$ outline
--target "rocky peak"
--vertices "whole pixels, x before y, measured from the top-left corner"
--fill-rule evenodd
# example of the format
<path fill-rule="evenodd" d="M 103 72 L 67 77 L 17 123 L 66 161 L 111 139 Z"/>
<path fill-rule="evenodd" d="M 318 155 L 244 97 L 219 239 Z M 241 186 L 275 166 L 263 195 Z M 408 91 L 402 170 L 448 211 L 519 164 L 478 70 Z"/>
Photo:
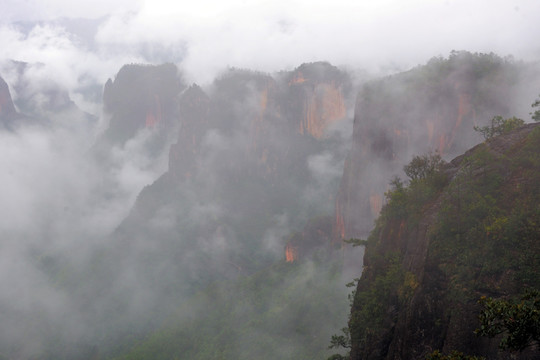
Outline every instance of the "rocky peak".
<path fill-rule="evenodd" d="M 194 84 L 185 91 L 180 98 L 179 103 L 179 113 L 180 127 L 177 140 L 170 148 L 169 157 L 169 175 L 178 180 L 182 180 L 191 177 L 195 172 L 201 144 L 204 135 L 209 129 L 209 123 L 210 99 L 198 85 Z"/>
<path fill-rule="evenodd" d="M 346 98 L 350 90 L 350 80 L 346 74 L 335 67 L 325 62 L 318 62 L 316 63 L 304 64 L 299 67 L 288 76 L 289 95 L 292 101 L 293 118 L 296 123 L 296 129 L 302 134 L 309 134 L 316 138 L 321 138 L 326 128 L 331 124 L 344 118 L 347 114 L 346 107 Z"/>
<path fill-rule="evenodd" d="M 520 74 L 520 65 L 509 62 L 494 55 L 473 54 L 462 52 L 455 52 L 447 59 L 435 58 L 423 66 L 366 84 L 359 94 L 355 108 L 352 148 L 344 170 L 342 181 L 336 203 L 335 225 L 334 234 L 335 239 L 366 236 L 380 210 L 384 193 L 391 178 L 402 173 L 402 168 L 414 155 L 434 151 L 444 156 L 456 156 L 481 139 L 472 126 L 486 123 L 495 115 L 509 116 L 513 105 L 512 94 L 519 93 L 524 89 L 531 89 L 534 79 L 524 79 Z"/>
<path fill-rule="evenodd" d="M 162 132 L 167 133 L 174 129 L 178 122 L 177 115 L 177 98 L 179 94 L 185 87 L 176 67 L 172 64 L 155 65 L 140 65 L 132 64 L 123 66 L 118 73 L 114 80 L 110 79 L 106 82 L 103 92 L 103 101 L 105 113 L 110 115 L 110 124 L 104 135 L 109 142 L 122 144 L 133 136 L 140 130 L 146 128 L 157 129 Z"/>
<path fill-rule="evenodd" d="M 385 206 L 375 228 L 369 237 L 364 260 L 364 271 L 358 284 L 350 319 L 352 346 L 351 359 L 424 359 L 426 355 L 437 349 L 445 353 L 455 350 L 492 359 L 510 359 L 512 355 L 500 351 L 496 346 L 501 339 L 487 339 L 471 336 L 479 325 L 477 300 L 482 296 L 507 298 L 519 295 L 526 287 L 540 287 L 537 275 L 539 260 L 537 256 L 539 249 L 537 221 L 538 185 L 540 173 L 537 160 L 540 143 L 540 124 L 531 124 L 478 145 L 448 163 L 442 171 L 447 179 L 447 183 L 440 183 L 432 195 L 423 199 L 407 197 L 405 203 L 391 202 Z M 520 353 L 520 359 L 533 359 L 537 357 L 536 349 Z"/>
<path fill-rule="evenodd" d="M 3 124 L 3 125 L 7 127 L 11 126 L 11 122 L 17 113 L 13 104 L 11 96 L 8 85 L 3 78 L 0 77 L 0 120 Z"/>

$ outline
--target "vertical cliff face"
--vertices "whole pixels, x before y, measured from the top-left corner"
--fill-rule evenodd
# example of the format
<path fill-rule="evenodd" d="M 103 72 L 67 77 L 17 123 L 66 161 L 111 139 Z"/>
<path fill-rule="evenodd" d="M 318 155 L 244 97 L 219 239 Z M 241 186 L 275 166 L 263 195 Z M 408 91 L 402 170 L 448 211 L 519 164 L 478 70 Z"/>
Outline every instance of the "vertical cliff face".
<path fill-rule="evenodd" d="M 428 64 L 409 71 L 367 84 L 360 93 L 356 101 L 352 148 L 343 175 L 336 206 L 334 237 L 359 237 L 366 236 L 381 205 L 381 201 L 392 176 L 401 174 L 403 166 L 415 155 L 431 151 L 446 156 L 456 155 L 481 139 L 473 130 L 473 126 L 487 123 L 495 115 L 509 116 L 512 108 L 512 96 L 527 79 L 520 79 L 519 66 L 492 55 L 474 55 L 467 53 L 453 53 L 449 59 L 433 59 Z"/>
<path fill-rule="evenodd" d="M 291 263 L 292 263 L 298 260 L 298 248 L 290 244 L 287 244 L 286 247 L 285 252 L 286 262 Z"/>
<path fill-rule="evenodd" d="M 251 71 L 233 69 L 223 74 L 204 90 L 195 85 L 180 94 L 177 101 L 179 129 L 169 153 L 168 171 L 157 181 L 142 190 L 130 215 L 119 228 L 118 235 L 125 239 L 162 239 L 167 242 L 179 242 L 172 251 L 179 254 L 173 267 L 182 267 L 181 261 L 187 254 L 212 253 L 220 248 L 219 255 L 200 258 L 201 273 L 214 277 L 221 276 L 237 269 L 256 269 L 266 255 L 269 238 L 275 243 L 280 221 L 285 221 L 289 227 L 302 228 L 308 218 L 322 214 L 320 208 L 311 198 L 306 200 L 306 192 L 319 186 L 309 166 L 309 157 L 333 151 L 329 147 L 330 139 L 323 139 L 326 128 L 345 116 L 350 84 L 347 74 L 328 64 L 305 64 L 294 72 L 281 73 L 275 76 Z M 330 243 L 331 218 L 322 221 L 323 230 L 312 225 L 313 232 L 302 241 L 279 245 L 288 261 L 293 262 L 311 252 L 310 238 Z M 138 126 L 150 125 L 159 128 L 167 117 L 164 97 L 150 94 L 151 108 L 141 108 L 137 122 Z M 153 222 L 161 221 L 162 214 L 173 214 L 168 219 L 174 238 L 153 228 Z M 115 109 L 119 101 L 127 102 L 128 97 L 118 99 L 114 94 L 112 80 L 106 87 L 107 109 Z M 114 82 L 123 83 L 121 71 Z M 181 270 L 188 276 L 194 272 Z M 231 269 L 230 262 L 239 266 Z M 341 153 L 334 157 L 339 162 Z"/>
<path fill-rule="evenodd" d="M 10 128 L 14 125 L 12 123 L 17 115 L 11 96 L 8 85 L 4 80 L 4 79 L 0 77 L 0 121 L 5 128 Z"/>
<path fill-rule="evenodd" d="M 129 139 L 133 138 L 138 131 L 145 128 L 156 130 L 165 134 L 174 130 L 178 124 L 177 101 L 178 94 L 186 88 L 174 64 L 165 64 L 160 66 L 142 65 L 126 65 L 120 69 L 114 80 L 109 79 L 105 85 L 103 95 L 104 113 L 110 117 L 109 127 L 103 135 L 104 141 L 114 144 L 122 144 Z"/>
<path fill-rule="evenodd" d="M 511 354 L 498 350 L 499 338 L 487 339 L 474 336 L 473 332 L 479 325 L 477 317 L 480 309 L 477 300 L 482 296 L 506 298 L 516 296 L 529 287 L 536 288 L 540 286 L 538 272 L 540 250 L 537 203 L 540 169 L 537 162 L 540 145 L 540 125 L 531 124 L 478 146 L 451 161 L 442 171 L 447 179 L 447 184 L 441 183 L 430 190 L 428 182 L 416 182 L 405 192 L 396 195 L 400 190 L 393 187 L 394 199 L 400 194 L 404 197 L 385 206 L 369 239 L 364 260 L 364 271 L 358 285 L 351 312 L 350 324 L 352 344 L 351 359 L 425 359 L 426 355 L 436 350 L 448 353 L 455 350 L 492 359 L 511 359 Z M 536 359 L 538 348 L 520 353 L 520 359 Z M 419 200 L 420 191 L 432 194 Z"/>
<path fill-rule="evenodd" d="M 296 119 L 297 123 L 296 128 L 302 134 L 306 133 L 316 138 L 321 138 L 326 128 L 333 123 L 345 118 L 347 113 L 346 108 L 346 98 L 347 94 L 350 90 L 350 81 L 347 76 L 336 68 L 327 63 L 313 63 L 309 64 L 304 64 L 295 70 L 289 77 L 288 83 L 290 96 L 293 102 L 294 111 L 297 112 Z"/>
<path fill-rule="evenodd" d="M 194 174 L 197 169 L 197 162 L 199 158 L 201 149 L 201 143 L 205 134 L 209 129 L 209 122 L 210 100 L 200 87 L 196 85 L 192 85 L 182 96 L 179 102 L 179 118 L 181 125 L 176 143 L 171 146 L 169 154 L 169 174 L 178 181 L 190 178 Z"/>
<path fill-rule="evenodd" d="M 285 249 L 285 258 L 287 262 L 294 262 L 303 259 L 309 258 L 318 250 L 331 246 L 332 228 L 332 217 L 316 217 L 307 222 L 302 231 L 292 234 L 288 240 Z"/>

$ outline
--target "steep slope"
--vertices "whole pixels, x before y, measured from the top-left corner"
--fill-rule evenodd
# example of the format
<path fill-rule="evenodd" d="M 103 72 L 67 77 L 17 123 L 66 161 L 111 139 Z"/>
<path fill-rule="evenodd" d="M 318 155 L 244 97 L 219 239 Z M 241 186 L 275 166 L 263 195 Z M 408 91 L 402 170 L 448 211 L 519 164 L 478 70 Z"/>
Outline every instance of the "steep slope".
<path fill-rule="evenodd" d="M 14 122 L 18 115 L 15 109 L 11 96 L 8 85 L 3 78 L 0 77 L 0 122 L 4 128 L 12 128 Z"/>
<path fill-rule="evenodd" d="M 175 218 L 173 227 L 182 233 L 188 228 L 198 227 L 195 237 L 201 236 L 200 243 L 216 237 L 228 239 L 224 243 L 235 242 L 235 249 L 241 248 L 231 261 L 250 267 L 256 253 L 262 254 L 263 240 L 268 229 L 275 226 L 278 217 L 286 215 L 289 226 L 300 228 L 310 216 L 319 215 L 325 211 L 304 205 L 306 189 L 317 183 L 308 163 L 309 157 L 326 152 L 331 153 L 334 142 L 343 140 L 323 136 L 324 130 L 334 122 L 346 118 L 345 106 L 350 90 L 350 81 L 345 73 L 326 63 L 303 64 L 295 72 L 273 76 L 242 70 L 232 70 L 217 79 L 207 94 L 195 84 L 181 95 L 178 104 L 178 119 L 181 124 L 176 141 L 170 148 L 168 171 L 156 182 L 142 191 L 130 215 L 118 230 L 122 237 L 139 238 L 148 231 L 148 226 L 164 209 Z M 189 225 L 180 225 L 194 208 L 201 205 L 213 214 L 207 219 L 200 217 Z M 339 163 L 341 154 L 335 153 L 334 156 Z"/>
<path fill-rule="evenodd" d="M 508 359 L 510 355 L 497 350 L 498 339 L 490 340 L 474 336 L 479 308 L 477 301 L 481 296 L 508 297 L 519 294 L 528 287 L 540 288 L 540 226 L 540 214 L 538 206 L 540 202 L 540 124 L 530 124 L 505 135 L 486 141 L 453 160 L 434 175 L 422 179 L 412 180 L 408 187 L 397 181 L 387 195 L 388 204 L 384 206 L 369 239 L 364 260 L 365 268 L 357 287 L 349 323 L 352 343 L 351 359 L 423 359 L 436 348 L 448 353 L 455 349 L 466 353 L 485 356 L 491 359 Z M 519 354 L 522 359 L 535 359 L 538 354 L 535 349 Z"/>
<path fill-rule="evenodd" d="M 373 221 L 380 211 L 383 201 L 383 196 L 391 177 L 401 173 L 401 169 L 415 154 L 435 151 L 446 157 L 458 155 L 482 139 L 473 130 L 473 125 L 483 125 L 495 115 L 508 116 L 512 114 L 527 115 L 519 112 L 524 104 L 515 104 L 516 93 L 532 102 L 540 80 L 538 68 L 504 59 L 492 54 L 473 54 L 465 52 L 453 52 L 448 59 L 434 58 L 424 65 L 402 73 L 371 82 L 365 85 L 357 98 L 355 112 L 352 149 L 346 162 L 339 193 L 336 202 L 334 239 L 365 237 L 373 226 Z"/>
<path fill-rule="evenodd" d="M 88 132 L 96 122 L 96 117 L 80 109 L 70 96 L 69 92 L 62 84 L 51 78 L 45 73 L 43 64 L 37 63 L 29 63 L 17 61 L 6 61 L 4 65 L 4 70 L 9 77 L 11 90 L 15 96 L 11 97 L 8 86 L 0 84 L 2 94 L 0 100 L 0 109 L 4 122 L 9 121 L 11 130 L 22 125 L 35 125 L 49 127 L 53 124 L 61 124 L 67 126 L 84 126 Z"/>
<path fill-rule="evenodd" d="M 167 135 L 174 134 L 178 127 L 178 96 L 186 87 L 175 65 L 171 64 L 155 65 L 144 65 L 132 64 L 123 66 L 113 80 L 109 79 L 105 85 L 103 95 L 104 114 L 110 117 L 109 126 L 98 142 L 98 147 L 104 147 L 105 152 L 111 146 L 122 146 L 130 139 L 134 138 L 138 132 L 144 129 L 153 130 L 157 135 L 153 145 L 150 150 L 157 153 L 163 150 L 163 146 L 167 146 Z"/>
<path fill-rule="evenodd" d="M 330 247 L 332 202 L 327 199 L 338 190 L 340 172 L 333 169 L 342 166 L 345 148 L 341 133 L 326 130 L 347 117 L 343 107 L 349 104 L 350 86 L 347 74 L 326 63 L 301 65 L 304 82 L 290 83 L 297 71 L 274 75 L 234 69 L 225 73 L 206 89 L 193 85 L 175 96 L 175 111 L 166 116 L 179 127 L 160 129 L 165 120 L 165 109 L 162 105 L 162 118 L 151 128 L 146 128 L 147 108 L 138 105 L 152 98 L 152 93 L 128 86 L 113 97 L 116 82 L 121 85 L 124 71 L 134 71 L 130 78 L 139 78 L 138 72 L 153 74 L 149 67 L 123 69 L 106 88 L 104 99 L 121 99 L 106 105 L 111 115 L 111 126 L 102 139 L 114 139 L 106 145 L 116 149 L 146 133 L 163 133 L 167 139 L 173 139 L 168 154 L 168 168 L 157 180 L 143 188 L 128 215 L 93 261 L 100 269 L 92 271 L 91 285 L 82 285 L 70 293 L 83 297 L 91 286 L 93 292 L 101 294 L 93 322 L 99 324 L 94 341 L 106 355 L 123 354 L 170 318 L 182 303 L 193 300 L 201 291 L 229 285 L 260 272 L 274 285 L 282 272 L 263 274 L 265 269 L 296 264 L 317 252 L 315 243 L 324 242 L 324 252 Z M 203 318 L 199 323 L 216 331 L 225 332 L 236 322 L 242 322 L 246 329 L 252 327 L 238 312 L 229 322 L 208 325 Z M 298 251 L 291 264 L 285 264 L 287 238 Z M 335 312 L 346 313 L 347 308 L 334 297 L 323 306 L 335 303 Z M 314 224 L 289 239 L 289 234 L 300 230 L 312 217 L 318 217 Z M 237 299 L 216 299 L 216 308 L 222 308 Z M 284 317 L 279 321 L 292 329 L 295 325 L 295 318 Z M 303 329 L 298 336 L 310 343 L 309 330 Z M 162 82 L 156 80 L 156 92 L 167 92 Z M 333 327 L 320 329 L 320 339 L 327 336 Z M 294 292 L 301 292 L 309 285 L 300 282 Z M 241 351 L 241 345 L 227 344 L 235 349 L 229 356 Z M 280 337 L 272 328 L 269 343 Z M 98 310 L 112 307 L 118 310 L 113 314 Z M 320 342 L 317 351 L 325 352 L 326 344 Z M 275 308 L 272 303 L 265 300 L 261 306 Z M 271 313 L 262 313 L 263 318 L 272 317 Z M 301 123 L 312 125 L 301 130 Z M 184 321 L 172 325 L 182 328 Z M 126 136 L 114 137 L 125 130 Z M 255 299 L 258 294 L 246 290 Z M 297 351 L 302 347 L 290 345 Z M 289 296 L 290 288 L 282 296 Z"/>
<path fill-rule="evenodd" d="M 294 234 L 291 239 L 300 251 L 300 258 L 290 263 L 282 259 L 255 273 L 235 280 L 217 282 L 199 290 L 196 294 L 178 303 L 176 309 L 160 328 L 125 352 L 118 359 L 170 359 L 176 358 L 203 359 L 318 359 L 326 358 L 329 354 L 327 339 L 342 325 L 346 315 L 346 296 L 340 269 L 342 265 L 340 252 L 329 248 L 331 232 L 331 218 L 304 229 L 301 233 Z"/>

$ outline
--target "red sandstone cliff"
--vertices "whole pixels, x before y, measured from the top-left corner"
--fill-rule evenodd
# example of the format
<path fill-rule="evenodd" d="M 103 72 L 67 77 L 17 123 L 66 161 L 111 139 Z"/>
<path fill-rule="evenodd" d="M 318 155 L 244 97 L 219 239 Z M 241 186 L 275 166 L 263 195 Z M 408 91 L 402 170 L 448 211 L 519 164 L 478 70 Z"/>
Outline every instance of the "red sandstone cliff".
<path fill-rule="evenodd" d="M 518 66 L 493 55 L 472 54 L 455 52 L 447 59 L 434 59 L 424 66 L 367 84 L 360 93 L 356 101 L 352 148 L 345 164 L 342 180 L 335 207 L 334 240 L 353 237 L 365 237 L 373 226 L 373 222 L 381 208 L 387 187 L 393 176 L 402 174 L 402 167 L 409 162 L 413 155 L 434 151 L 438 152 L 444 157 L 458 154 L 480 140 L 479 135 L 473 131 L 473 126 L 486 123 L 495 115 L 510 116 L 513 94 L 518 88 Z"/>
<path fill-rule="evenodd" d="M 297 68 L 289 77 L 288 83 L 290 98 L 297 109 L 293 110 L 296 114 L 295 125 L 300 134 L 306 133 L 316 138 L 321 138 L 326 128 L 333 123 L 345 118 L 347 113 L 346 104 L 346 98 L 347 94 L 350 89 L 350 81 L 346 74 L 329 64 L 322 62 L 317 63 L 304 64 Z"/>
<path fill-rule="evenodd" d="M 110 123 L 108 128 L 103 136 L 106 142 L 117 144 L 122 144 L 134 136 L 140 130 L 146 128 L 154 129 L 165 134 L 169 133 L 177 127 L 178 123 L 178 96 L 185 86 L 174 64 L 164 64 L 159 66 L 143 65 L 126 65 L 121 68 L 114 80 L 109 79 L 105 85 L 103 95 L 104 113 L 110 116 Z"/>

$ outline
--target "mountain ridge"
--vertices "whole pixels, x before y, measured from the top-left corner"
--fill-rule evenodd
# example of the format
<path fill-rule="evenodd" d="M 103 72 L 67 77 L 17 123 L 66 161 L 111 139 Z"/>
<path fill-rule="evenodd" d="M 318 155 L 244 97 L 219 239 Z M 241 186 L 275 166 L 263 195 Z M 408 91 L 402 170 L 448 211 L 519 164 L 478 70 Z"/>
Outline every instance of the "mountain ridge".
<path fill-rule="evenodd" d="M 477 315 L 480 309 L 477 300 L 482 296 L 505 297 L 517 295 L 525 288 L 540 286 L 534 274 L 539 264 L 533 255 L 527 258 L 526 253 L 538 253 L 537 229 L 533 224 L 539 218 L 534 204 L 538 197 L 538 152 L 540 145 L 540 124 L 532 123 L 510 133 L 489 140 L 474 147 L 442 167 L 444 184 L 422 200 L 414 200 L 419 187 L 411 185 L 409 190 L 396 187 L 388 194 L 389 202 L 384 208 L 369 239 L 364 260 L 364 271 L 358 283 L 349 323 L 352 343 L 351 359 L 424 359 L 426 355 L 438 349 L 446 353 L 456 350 L 493 359 L 506 359 L 512 356 L 497 349 L 498 341 L 474 337 L 473 332 L 478 325 Z M 381 300 L 379 310 L 368 312 L 377 320 L 368 320 L 367 313 L 377 299 Z M 534 359 L 535 349 L 520 354 L 522 359 Z M 394 212 L 415 201 L 419 203 L 404 213 Z M 407 202 L 396 202 L 402 191 L 406 191 Z M 381 289 L 383 280 L 389 285 Z"/>

